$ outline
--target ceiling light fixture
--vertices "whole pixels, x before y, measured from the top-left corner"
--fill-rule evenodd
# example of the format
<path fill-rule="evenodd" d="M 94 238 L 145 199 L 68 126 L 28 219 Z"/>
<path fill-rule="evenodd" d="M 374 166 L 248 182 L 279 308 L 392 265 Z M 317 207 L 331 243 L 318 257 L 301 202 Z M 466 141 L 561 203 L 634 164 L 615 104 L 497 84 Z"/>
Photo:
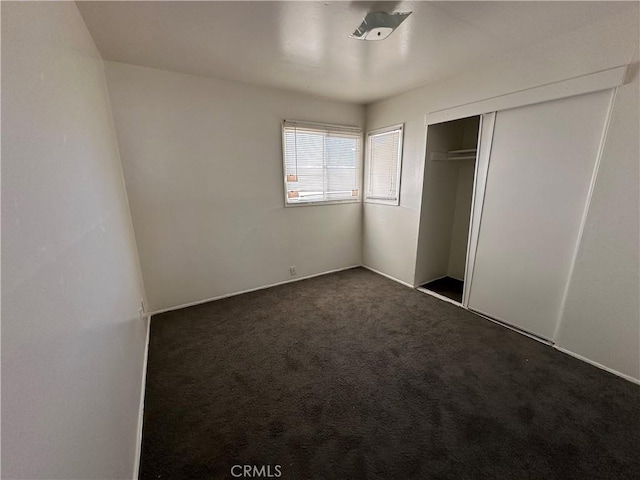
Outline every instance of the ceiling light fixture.
<path fill-rule="evenodd" d="M 350 36 L 350 38 L 365 40 L 382 40 L 388 37 L 412 12 L 398 12 L 389 14 L 384 12 L 369 12 L 365 17 L 360 25 Z"/>

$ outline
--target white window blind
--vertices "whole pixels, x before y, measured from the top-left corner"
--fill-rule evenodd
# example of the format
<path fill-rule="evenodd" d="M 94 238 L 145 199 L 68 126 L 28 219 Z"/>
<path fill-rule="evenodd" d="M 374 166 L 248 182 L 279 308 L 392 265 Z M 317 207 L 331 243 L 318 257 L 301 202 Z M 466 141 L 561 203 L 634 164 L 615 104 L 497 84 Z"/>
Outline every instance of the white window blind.
<path fill-rule="evenodd" d="M 285 201 L 287 205 L 306 204 L 324 202 L 352 202 L 359 201 L 359 163 L 362 131 L 354 127 L 344 127 L 285 121 L 283 125 L 283 141 L 285 185 Z"/>
<path fill-rule="evenodd" d="M 368 147 L 367 180 L 365 201 L 376 203 L 383 203 L 395 205 L 399 205 L 399 190 L 401 167 L 403 125 L 398 125 L 368 133 Z"/>

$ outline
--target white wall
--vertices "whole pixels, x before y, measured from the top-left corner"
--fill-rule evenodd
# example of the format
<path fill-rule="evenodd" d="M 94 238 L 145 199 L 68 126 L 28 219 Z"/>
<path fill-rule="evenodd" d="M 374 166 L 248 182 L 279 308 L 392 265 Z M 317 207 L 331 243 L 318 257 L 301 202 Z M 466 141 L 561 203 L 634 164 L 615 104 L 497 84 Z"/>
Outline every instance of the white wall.
<path fill-rule="evenodd" d="M 607 137 L 574 268 L 559 333 L 558 344 L 570 351 L 636 379 L 640 379 L 640 209 L 640 146 L 638 140 L 640 129 L 640 84 L 636 57 L 630 83 L 618 89 L 611 118 L 609 133 Z"/>
<path fill-rule="evenodd" d="M 143 273 L 151 310 L 158 310 L 292 279 L 288 267 L 296 265 L 298 277 L 361 264 L 361 204 L 350 204 L 284 208 L 281 126 L 283 119 L 291 119 L 364 126 L 364 107 L 328 101 L 292 93 L 118 63 L 106 62 L 107 77 Z"/>
<path fill-rule="evenodd" d="M 138 318 L 138 307 L 143 291 L 101 60 L 74 2 L 30 3 L 2 2 L 2 478 L 111 478 L 133 478 L 146 327 Z"/>
<path fill-rule="evenodd" d="M 424 163 L 425 133 L 424 117 L 426 113 L 627 64 L 631 61 L 638 46 L 638 4 L 628 3 L 628 14 L 611 16 L 594 25 L 586 26 L 516 54 L 505 57 L 481 69 L 438 82 L 368 106 L 367 111 L 367 129 L 373 129 L 391 124 L 405 122 L 404 151 L 400 207 L 365 204 L 363 220 L 363 264 L 408 283 L 414 283 Z M 621 297 L 628 298 L 638 292 L 633 280 L 629 281 L 630 273 L 622 274 L 613 290 L 620 288 L 621 294 L 601 298 L 600 310 L 608 313 L 606 318 L 587 312 L 578 299 L 587 296 L 588 272 L 600 265 L 626 264 L 627 272 L 638 272 L 638 259 L 627 251 L 604 248 L 605 237 L 613 237 L 624 245 L 632 244 L 623 228 L 611 229 L 610 221 L 604 221 L 605 214 L 591 213 L 592 222 L 588 226 L 595 232 L 586 236 L 582 255 L 590 257 L 590 261 L 579 258 L 584 267 L 576 268 L 575 274 L 586 278 L 572 286 L 566 315 L 582 315 L 599 325 L 604 321 L 617 324 L 612 328 L 611 341 L 621 336 L 628 336 L 628 343 L 638 340 L 636 327 L 638 319 L 633 303 L 625 310 L 621 310 L 615 299 Z M 600 362 L 619 371 L 630 371 L 625 365 L 637 364 L 637 350 L 630 349 L 613 354 L 612 345 L 597 356 Z M 609 161 L 613 170 L 609 179 L 597 182 L 594 199 L 609 197 L 611 188 L 618 178 L 626 176 L 622 163 L 633 160 Z M 638 144 L 637 131 L 619 122 L 613 122 L 609 134 L 618 145 Z M 616 203 L 618 218 L 637 218 L 637 185 L 627 192 L 626 202 Z M 611 201 L 599 200 L 603 213 L 611 207 Z M 637 183 L 637 176 L 632 173 L 627 178 Z M 595 346 L 583 351 L 593 356 Z M 568 344 L 564 334 L 562 343 Z"/>
<path fill-rule="evenodd" d="M 589 25 L 516 54 L 506 56 L 483 68 L 419 88 L 398 96 L 367 106 L 367 129 L 374 129 L 393 124 L 405 122 L 403 162 L 400 203 L 398 207 L 370 204 L 364 204 L 363 260 L 364 264 L 408 283 L 413 283 L 422 189 L 425 145 L 425 114 L 435 111 L 618 66 L 629 63 L 637 46 L 638 4 L 628 3 L 629 14 L 615 15 L 604 19 L 599 24 Z"/>

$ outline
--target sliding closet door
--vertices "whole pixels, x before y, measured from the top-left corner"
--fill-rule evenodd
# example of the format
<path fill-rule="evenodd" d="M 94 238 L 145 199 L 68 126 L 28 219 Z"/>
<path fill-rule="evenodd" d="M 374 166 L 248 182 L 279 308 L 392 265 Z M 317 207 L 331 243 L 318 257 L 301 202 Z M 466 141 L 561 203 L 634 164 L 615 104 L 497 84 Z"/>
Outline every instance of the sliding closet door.
<path fill-rule="evenodd" d="M 469 293 L 469 308 L 547 339 L 553 339 L 570 270 L 581 221 L 612 94 L 610 90 L 500 112 L 496 116 L 474 266 Z"/>

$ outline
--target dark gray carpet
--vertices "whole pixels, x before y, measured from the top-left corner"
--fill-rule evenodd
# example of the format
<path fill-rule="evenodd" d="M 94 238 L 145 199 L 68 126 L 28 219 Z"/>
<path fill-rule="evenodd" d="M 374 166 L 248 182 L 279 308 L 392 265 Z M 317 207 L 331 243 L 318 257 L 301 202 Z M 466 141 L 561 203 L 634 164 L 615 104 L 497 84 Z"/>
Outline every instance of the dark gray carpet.
<path fill-rule="evenodd" d="M 363 269 L 354 269 L 205 304 L 152 317 L 140 477 L 144 479 L 228 479 L 233 465 L 270 465 L 272 476 L 278 464 L 283 479 L 640 479 L 640 387 L 440 300 L 405 287 Z"/>

